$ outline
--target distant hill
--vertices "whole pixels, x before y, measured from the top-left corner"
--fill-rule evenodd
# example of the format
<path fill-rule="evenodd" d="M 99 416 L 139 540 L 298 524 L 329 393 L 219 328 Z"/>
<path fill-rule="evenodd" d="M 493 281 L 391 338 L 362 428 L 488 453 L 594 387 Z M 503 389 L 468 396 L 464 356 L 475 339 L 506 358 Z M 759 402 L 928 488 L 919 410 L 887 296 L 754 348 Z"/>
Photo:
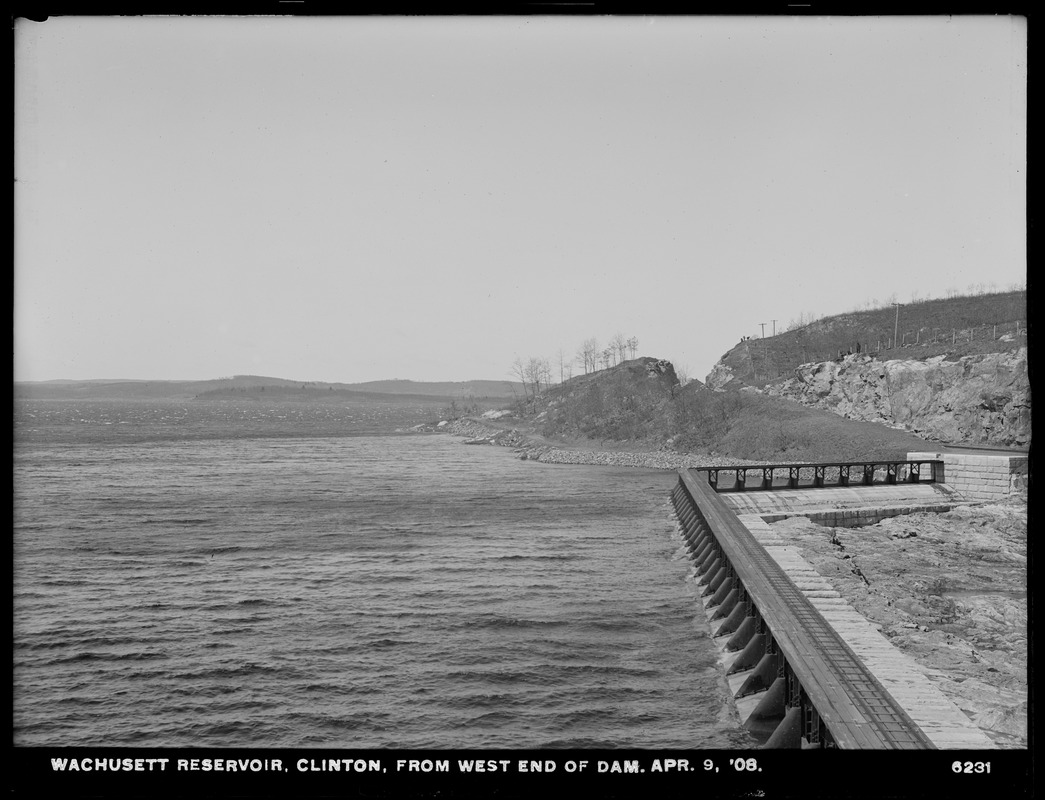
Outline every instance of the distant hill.
<path fill-rule="evenodd" d="M 706 383 L 713 388 L 723 388 L 732 381 L 740 385 L 760 386 L 779 378 L 789 377 L 800 364 L 835 360 L 841 355 L 858 352 L 886 358 L 923 360 L 939 355 L 956 357 L 1013 350 L 1026 343 L 1027 301 L 1026 291 L 1009 292 L 928 300 L 902 304 L 898 310 L 892 305 L 879 309 L 839 314 L 769 337 L 742 340 L 725 354 L 707 377 Z M 893 342 L 895 332 L 899 345 Z"/>
<path fill-rule="evenodd" d="M 459 399 L 510 399 L 522 394 L 521 384 L 505 381 L 476 380 L 461 382 L 420 382 L 409 380 L 397 379 L 338 385 L 350 390 L 386 394 L 434 395 Z"/>
<path fill-rule="evenodd" d="M 40 382 L 14 382 L 14 397 L 22 399 L 125 399 L 130 400 L 187 399 L 216 386 L 220 381 L 146 381 L 124 380 L 57 380 Z"/>
<path fill-rule="evenodd" d="M 406 400 L 508 403 L 514 398 L 512 383 L 508 381 L 424 382 L 405 380 L 378 381 L 354 384 L 302 381 L 262 376 L 239 375 L 202 381 L 72 380 L 58 380 L 41 382 L 16 382 L 14 388 L 15 398 L 40 399 L 121 399 L 134 400 L 163 399 L 186 400 L 200 398 L 218 399 L 222 397 L 266 396 L 272 399 L 327 400 L 338 398 L 346 400 L 376 400 L 385 401 Z"/>

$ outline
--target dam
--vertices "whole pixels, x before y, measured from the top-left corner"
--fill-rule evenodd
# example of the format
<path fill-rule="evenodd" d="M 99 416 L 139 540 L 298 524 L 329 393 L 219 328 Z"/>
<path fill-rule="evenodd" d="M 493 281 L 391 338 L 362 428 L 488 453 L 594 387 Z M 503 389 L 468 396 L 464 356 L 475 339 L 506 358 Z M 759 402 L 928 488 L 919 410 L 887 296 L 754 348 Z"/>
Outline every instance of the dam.
<path fill-rule="evenodd" d="M 693 560 L 711 635 L 721 650 L 726 679 L 742 723 L 765 748 L 913 749 L 992 749 L 993 741 L 933 685 L 923 668 L 899 651 L 873 624 L 860 614 L 788 543 L 774 533 L 771 523 L 797 514 L 831 527 L 859 527 L 901 514 L 945 511 L 970 500 L 969 491 L 981 491 L 984 472 L 994 470 L 984 490 L 993 496 L 1017 487 L 1026 470 L 1026 456 L 996 457 L 998 464 L 985 464 L 986 455 L 940 457 L 937 453 L 912 453 L 906 461 L 858 464 L 814 464 L 682 469 L 671 496 L 682 536 Z M 976 474 L 958 490 L 951 483 L 969 461 Z"/>

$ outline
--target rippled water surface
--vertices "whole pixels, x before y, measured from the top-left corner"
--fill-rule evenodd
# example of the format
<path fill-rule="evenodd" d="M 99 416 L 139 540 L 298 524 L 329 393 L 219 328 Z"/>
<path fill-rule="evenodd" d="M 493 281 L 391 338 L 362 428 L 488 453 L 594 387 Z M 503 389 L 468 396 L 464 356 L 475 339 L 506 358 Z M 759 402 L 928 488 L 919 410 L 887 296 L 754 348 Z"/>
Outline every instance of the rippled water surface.
<path fill-rule="evenodd" d="M 399 748 L 666 747 L 736 747 L 749 741 L 729 718 L 724 687 L 667 499 L 675 474 L 634 469 L 549 465 L 517 460 L 504 448 L 465 446 L 450 436 L 379 433 L 418 422 L 416 409 L 348 410 L 268 407 L 20 401 L 16 406 L 14 570 L 15 653 L 14 740 L 23 745 L 244 746 Z"/>

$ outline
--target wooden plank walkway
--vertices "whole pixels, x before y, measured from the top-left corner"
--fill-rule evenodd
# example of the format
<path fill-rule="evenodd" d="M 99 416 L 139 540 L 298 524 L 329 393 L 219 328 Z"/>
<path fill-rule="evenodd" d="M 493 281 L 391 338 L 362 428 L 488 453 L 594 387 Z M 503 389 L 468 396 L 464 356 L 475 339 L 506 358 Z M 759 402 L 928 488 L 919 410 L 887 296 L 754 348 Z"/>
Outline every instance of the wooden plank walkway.
<path fill-rule="evenodd" d="M 874 675 L 823 617 L 706 481 L 689 470 L 682 470 L 679 475 L 685 491 L 695 503 L 717 542 L 718 546 L 763 619 L 775 644 L 801 682 L 801 686 L 838 747 L 858 749 L 911 748 L 934 748 L 933 744 L 877 681 Z"/>
<path fill-rule="evenodd" d="M 757 514 L 741 514 L 738 519 L 802 592 L 809 601 L 873 674 L 881 685 L 938 749 L 991 749 L 995 746 L 989 736 L 981 730 L 931 682 L 920 665 L 897 649 L 875 626 L 853 608 L 800 554 L 797 548 L 788 544 Z"/>

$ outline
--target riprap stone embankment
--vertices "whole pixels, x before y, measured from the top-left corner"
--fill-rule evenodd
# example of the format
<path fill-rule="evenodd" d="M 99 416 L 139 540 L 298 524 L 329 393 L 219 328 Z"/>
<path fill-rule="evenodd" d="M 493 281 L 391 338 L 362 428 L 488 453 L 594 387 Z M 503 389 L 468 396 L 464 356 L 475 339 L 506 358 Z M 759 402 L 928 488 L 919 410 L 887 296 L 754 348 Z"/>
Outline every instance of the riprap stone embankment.
<path fill-rule="evenodd" d="M 467 437 L 466 444 L 491 444 L 515 449 L 520 458 L 555 464 L 599 465 L 674 470 L 690 467 L 729 466 L 739 466 L 757 463 L 740 459 L 726 457 L 676 453 L 668 451 L 637 452 L 583 450 L 568 449 L 537 443 L 516 429 L 500 429 L 467 419 L 457 419 L 437 429 L 459 436 Z"/>

